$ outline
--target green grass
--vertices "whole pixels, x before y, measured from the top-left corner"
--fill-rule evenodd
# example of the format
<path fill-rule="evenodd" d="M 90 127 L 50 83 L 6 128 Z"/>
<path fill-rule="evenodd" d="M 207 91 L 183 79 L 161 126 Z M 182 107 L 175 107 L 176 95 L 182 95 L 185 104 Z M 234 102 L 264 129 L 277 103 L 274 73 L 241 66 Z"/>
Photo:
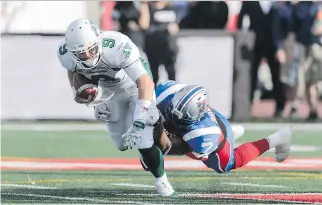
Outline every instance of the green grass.
<path fill-rule="evenodd" d="M 1 149 L 1 155 L 4 156 L 20 157 L 35 158 L 117 158 L 122 158 L 135 157 L 138 155 L 136 150 L 132 150 L 121 152 L 116 149 L 113 142 L 105 131 L 84 131 L 56 132 L 51 131 L 47 132 L 27 131 L 10 131 L 2 130 Z M 301 131 L 295 133 L 293 144 L 304 146 L 317 146 L 322 148 L 322 138 L 320 131 L 307 132 Z M 237 141 L 238 144 L 246 142 L 258 140 L 269 135 L 272 132 L 266 131 L 247 131 L 244 137 Z M 303 156 L 307 157 L 314 156 L 318 156 L 322 157 L 322 149 L 318 151 L 304 152 L 293 152 L 291 156 Z M 269 152 L 262 156 L 274 156 Z"/>
<path fill-rule="evenodd" d="M 8 184 L 31 185 L 33 181 L 35 186 L 41 186 L 48 187 L 43 189 L 7 188 L 2 189 L 2 202 L 21 202 L 27 199 L 29 203 L 61 203 L 65 202 L 72 203 L 82 202 L 81 198 L 88 197 L 87 203 L 120 203 L 122 200 L 135 202 L 168 203 L 172 204 L 177 203 L 184 204 L 188 203 L 199 204 L 205 203 L 214 204 L 226 204 L 242 202 L 253 203 L 260 203 L 256 200 L 243 200 L 211 198 L 206 200 L 201 198 L 189 196 L 183 197 L 183 193 L 202 193 L 200 194 L 215 193 L 291 193 L 322 192 L 322 177 L 321 173 L 308 172 L 304 175 L 296 172 L 279 172 L 273 171 L 251 172 L 232 172 L 228 174 L 221 175 L 208 171 L 168 171 L 169 179 L 179 195 L 179 198 L 162 198 L 155 196 L 155 191 L 153 187 L 134 187 L 141 185 L 151 186 L 153 183 L 152 179 L 147 172 L 141 171 L 93 171 L 89 172 L 83 171 L 64 171 L 32 172 L 20 171 L 10 172 L 4 171 L 2 174 L 2 182 Z M 60 199 L 48 197 L 49 198 L 36 197 L 40 195 L 53 196 L 59 196 Z M 263 186 L 247 186 L 250 184 L 259 184 Z M 142 196 L 134 196 L 130 194 L 140 195 Z M 124 186 L 131 184 L 131 187 Z M 25 195 L 32 194 L 31 196 Z"/>
<path fill-rule="evenodd" d="M 176 198 L 162 198 L 157 196 L 153 186 L 153 178 L 150 173 L 143 171 L 42 171 L 29 171 L 25 170 L 15 171 L 2 171 L 1 184 L 9 184 L 9 186 L 2 186 L 1 197 L 1 203 L 79 203 L 96 204 L 105 203 L 118 204 L 126 201 L 130 203 L 177 204 L 204 204 L 273 203 L 277 201 L 260 201 L 252 199 L 245 200 L 229 198 L 205 198 L 189 195 L 193 193 L 207 194 L 222 193 L 304 193 L 312 192 L 322 194 L 322 171 L 303 170 L 297 171 L 290 170 L 282 171 L 272 170 L 268 171 L 245 171 L 241 169 L 225 174 L 218 174 L 212 171 L 168 171 L 167 174 L 172 184 L 180 196 Z M 4 128 L 1 133 L 1 157 L 39 158 L 135 158 L 139 155 L 136 150 L 122 152 L 118 151 L 104 130 L 90 131 L 35 131 L 11 130 Z M 296 131 L 294 138 L 293 145 L 322 147 L 322 140 L 321 131 Z M 245 136 L 237 144 L 257 140 L 268 135 L 273 131 L 246 131 Z M 315 151 L 292 151 L 292 157 L 322 157 L 322 149 Z M 262 156 L 273 156 L 272 151 Z"/>

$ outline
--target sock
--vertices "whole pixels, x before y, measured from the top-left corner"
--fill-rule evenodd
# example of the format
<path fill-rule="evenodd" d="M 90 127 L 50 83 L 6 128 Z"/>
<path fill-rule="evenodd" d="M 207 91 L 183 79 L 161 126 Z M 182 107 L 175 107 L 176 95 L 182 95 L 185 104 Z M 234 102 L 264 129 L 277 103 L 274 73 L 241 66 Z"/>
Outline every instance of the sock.
<path fill-rule="evenodd" d="M 164 181 L 167 181 L 167 179 L 168 181 L 167 176 L 165 172 L 164 175 L 158 178 L 155 178 L 155 181 L 162 181 L 160 182 Z"/>
<path fill-rule="evenodd" d="M 159 148 L 155 145 L 152 146 L 152 147 L 144 149 L 139 149 L 139 151 L 142 155 L 144 161 L 146 165 L 149 169 L 149 171 L 153 174 L 155 178 L 159 178 L 163 176 L 165 174 L 164 169 L 164 159 L 162 153 Z"/>
<path fill-rule="evenodd" d="M 262 139 L 257 141 L 243 144 L 238 147 L 234 149 L 235 165 L 235 169 L 242 167 L 251 161 L 255 159 L 262 154 L 268 150 L 269 150 L 269 143 L 267 139 Z"/>
<path fill-rule="evenodd" d="M 280 144 L 281 140 L 281 138 L 279 134 L 275 133 L 270 135 L 266 138 L 268 141 L 269 145 L 269 149 L 273 148 L 274 147 L 275 147 Z"/>

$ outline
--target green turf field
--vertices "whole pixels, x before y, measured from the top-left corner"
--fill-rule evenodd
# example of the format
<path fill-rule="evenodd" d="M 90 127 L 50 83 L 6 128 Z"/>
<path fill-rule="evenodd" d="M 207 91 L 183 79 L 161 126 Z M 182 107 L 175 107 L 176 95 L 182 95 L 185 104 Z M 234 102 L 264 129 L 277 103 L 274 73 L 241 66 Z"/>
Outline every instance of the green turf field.
<path fill-rule="evenodd" d="M 225 204 L 252 203 L 256 204 L 265 203 L 297 203 L 302 200 L 308 202 L 315 200 L 322 203 L 322 171 L 314 169 L 291 169 L 281 170 L 274 169 L 260 170 L 241 169 L 225 174 L 218 174 L 212 171 L 167 171 L 168 177 L 179 196 L 175 198 L 163 198 L 157 197 L 153 186 L 153 179 L 149 173 L 141 170 L 115 170 L 105 171 L 93 170 L 89 171 L 77 170 L 60 171 L 56 170 L 2 170 L 1 181 L 2 185 L 1 198 L 2 203 L 76 203 L 99 204 L 103 203 L 118 204 L 126 203 L 131 204 Z M 101 124 L 71 124 L 67 123 L 61 124 L 37 123 L 29 125 L 3 124 L 1 136 L 1 153 L 2 159 L 41 158 L 69 159 L 116 158 L 134 158 L 138 156 L 137 151 L 133 150 L 123 152 L 117 151 Z M 294 137 L 292 157 L 306 157 L 322 159 L 322 129 L 301 129 L 297 126 Z M 246 130 L 245 136 L 236 142 L 237 144 L 258 139 L 266 136 L 272 132 L 271 128 L 259 130 Z M 273 156 L 273 152 L 269 152 L 262 157 L 268 157 Z M 288 193 L 299 193 L 294 195 Z"/>

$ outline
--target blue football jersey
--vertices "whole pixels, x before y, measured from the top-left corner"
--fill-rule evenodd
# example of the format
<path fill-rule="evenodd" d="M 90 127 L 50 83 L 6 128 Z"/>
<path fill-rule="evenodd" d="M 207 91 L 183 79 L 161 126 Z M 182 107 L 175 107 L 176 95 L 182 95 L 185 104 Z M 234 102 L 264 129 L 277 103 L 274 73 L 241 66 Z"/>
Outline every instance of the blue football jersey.
<path fill-rule="evenodd" d="M 210 107 L 207 113 L 197 122 L 190 124 L 182 124 L 176 121 L 176 119 L 169 108 L 172 99 L 175 93 L 187 85 L 183 84 L 178 84 L 174 81 L 166 81 L 166 82 L 159 84 L 156 88 L 157 106 L 161 113 L 164 121 L 164 126 L 168 133 L 183 136 L 183 140 L 187 142 L 192 149 L 194 151 L 201 154 L 209 154 L 216 150 L 220 142 L 221 130 L 217 122 L 214 111 Z"/>

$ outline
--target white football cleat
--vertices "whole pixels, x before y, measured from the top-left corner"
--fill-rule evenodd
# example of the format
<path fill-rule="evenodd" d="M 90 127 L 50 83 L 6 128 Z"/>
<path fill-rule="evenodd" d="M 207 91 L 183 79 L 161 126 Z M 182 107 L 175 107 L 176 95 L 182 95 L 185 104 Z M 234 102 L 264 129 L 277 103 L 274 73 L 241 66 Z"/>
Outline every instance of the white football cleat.
<path fill-rule="evenodd" d="M 159 178 L 155 178 L 155 187 L 159 195 L 164 196 L 168 196 L 166 197 L 172 196 L 176 196 L 176 192 L 175 192 L 167 178 L 166 174 L 163 175 L 163 176 Z"/>
<path fill-rule="evenodd" d="M 287 126 L 277 131 L 275 134 L 278 135 L 279 139 L 279 143 L 275 146 L 275 157 L 277 162 L 282 162 L 289 156 L 291 148 L 293 133 L 291 126 Z"/>
<path fill-rule="evenodd" d="M 244 135 L 245 130 L 243 126 L 241 125 L 232 125 L 232 132 L 234 140 L 235 141 Z"/>

